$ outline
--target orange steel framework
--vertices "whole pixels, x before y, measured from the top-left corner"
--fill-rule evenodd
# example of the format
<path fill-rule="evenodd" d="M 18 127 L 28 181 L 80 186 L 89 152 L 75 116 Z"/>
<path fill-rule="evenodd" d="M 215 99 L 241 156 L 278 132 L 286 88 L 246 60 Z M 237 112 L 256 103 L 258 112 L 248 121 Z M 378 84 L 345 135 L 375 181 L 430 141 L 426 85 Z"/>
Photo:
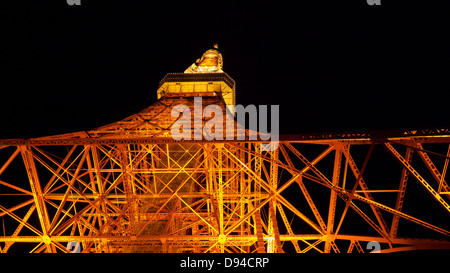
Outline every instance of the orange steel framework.
<path fill-rule="evenodd" d="M 261 140 L 250 140 L 248 134 L 244 140 L 173 140 L 170 129 L 177 117 L 171 117 L 171 109 L 179 103 L 194 109 L 194 96 L 203 96 L 202 111 L 208 104 L 220 105 L 226 119 L 232 117 L 226 108 L 234 101 L 234 82 L 225 72 L 206 72 L 169 74 L 160 84 L 158 101 L 144 110 L 121 121 L 89 131 L 30 139 L 4 139 L 0 141 L 0 252 L 70 252 L 66 245 L 73 241 L 80 243 L 82 252 L 180 252 L 259 253 L 306 252 L 335 253 L 368 252 L 368 242 L 374 241 L 380 244 L 381 252 L 450 248 L 450 189 L 446 181 L 450 152 L 450 129 L 415 130 L 377 133 L 369 132 L 289 135 L 280 136 L 278 149 L 270 151 L 261 150 Z M 229 104 L 223 100 L 223 90 L 228 92 Z M 195 63 L 190 69 L 197 71 Z"/>

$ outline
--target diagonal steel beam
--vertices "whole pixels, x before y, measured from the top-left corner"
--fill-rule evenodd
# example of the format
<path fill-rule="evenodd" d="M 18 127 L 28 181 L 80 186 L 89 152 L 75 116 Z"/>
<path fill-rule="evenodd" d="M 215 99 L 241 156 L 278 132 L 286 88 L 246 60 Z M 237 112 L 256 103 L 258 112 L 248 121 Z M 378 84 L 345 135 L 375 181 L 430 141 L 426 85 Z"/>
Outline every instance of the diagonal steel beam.
<path fill-rule="evenodd" d="M 306 177 L 310 178 L 310 176 L 303 173 L 303 175 L 296 180 L 296 181 L 300 188 L 310 207 L 312 211 L 322 230 L 326 230 L 326 225 L 317 208 L 313 200 L 313 199 L 306 188 L 302 178 L 304 176 L 308 176 Z M 294 169 L 295 167 L 292 161 L 287 153 L 286 149 L 280 143 L 280 150 L 281 150 L 286 161 L 290 167 Z"/>
<path fill-rule="evenodd" d="M 450 192 L 450 188 L 444 178 L 445 177 L 445 173 L 447 168 L 449 159 L 448 156 L 450 153 L 450 145 L 447 153 L 447 157 L 445 159 L 445 165 L 444 169 L 443 174 L 441 174 L 431 159 L 428 155 L 423 148 L 422 144 L 419 142 L 415 142 L 415 145 L 419 148 L 418 153 L 425 164 L 439 185 L 438 192 L 439 193 L 440 193 L 442 189 L 446 192 Z"/>
<path fill-rule="evenodd" d="M 402 170 L 400 182 L 399 189 L 396 200 L 395 210 L 400 211 L 402 210 L 406 189 L 408 178 L 409 171 L 404 167 L 403 166 Z M 400 216 L 394 213 L 391 226 L 390 237 L 393 238 L 397 237 L 398 226 L 400 218 Z M 407 148 L 405 158 L 406 161 L 410 164 L 412 157 L 413 153 L 413 149 L 409 148 Z"/>
<path fill-rule="evenodd" d="M 345 146 L 343 150 L 346 158 L 350 167 L 356 178 L 359 178 L 359 182 L 355 185 L 359 185 L 360 187 L 363 191 L 365 197 L 369 199 L 374 200 L 364 179 L 362 176 L 362 171 L 360 172 L 358 168 L 349 151 L 349 147 Z M 386 237 L 388 237 L 389 231 L 389 229 L 383 216 L 378 208 L 374 206 L 370 206 L 374 214 L 383 233 Z"/>
<path fill-rule="evenodd" d="M 14 152 L 8 159 L 0 168 L 0 176 L 10 164 L 20 152 L 20 150 L 18 147 Z"/>
<path fill-rule="evenodd" d="M 63 208 L 67 200 L 69 194 L 71 190 L 71 188 L 74 184 L 86 159 L 86 158 L 89 153 L 89 146 L 85 146 L 84 153 L 79 163 L 78 164 L 77 168 L 74 173 L 72 178 L 71 181 L 67 181 L 70 186 L 68 186 L 66 191 L 58 207 L 57 211 L 54 216 L 50 227 L 49 230 L 53 230 L 55 226 L 58 222 L 58 219 Z"/>
<path fill-rule="evenodd" d="M 348 210 L 352 202 L 353 197 L 359 184 L 365 169 L 367 165 L 373 150 L 375 144 L 373 143 L 372 143 L 369 148 L 362 166 L 361 170 L 359 174 L 352 190 L 349 196 L 348 195 L 348 200 L 346 201 L 346 205 L 342 214 L 334 235 L 338 234 L 340 228 L 342 224 Z"/>
<path fill-rule="evenodd" d="M 400 155 L 400 153 L 389 143 L 387 142 L 383 144 L 401 164 L 410 171 L 410 172 L 420 183 L 428 192 L 430 194 L 449 212 L 450 212 L 450 205 L 434 190 L 431 186 L 411 165 L 407 160 Z"/>

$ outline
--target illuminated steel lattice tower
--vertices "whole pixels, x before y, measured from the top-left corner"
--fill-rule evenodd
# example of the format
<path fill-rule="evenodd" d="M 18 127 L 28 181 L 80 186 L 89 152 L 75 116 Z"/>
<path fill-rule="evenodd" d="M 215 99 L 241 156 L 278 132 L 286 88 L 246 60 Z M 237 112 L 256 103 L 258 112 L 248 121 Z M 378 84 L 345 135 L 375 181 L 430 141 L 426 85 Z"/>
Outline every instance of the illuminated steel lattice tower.
<path fill-rule="evenodd" d="M 82 252 L 258 252 L 366 252 L 379 248 L 383 253 L 419 249 L 450 249 L 450 191 L 447 172 L 450 155 L 450 129 L 416 130 L 402 130 L 372 134 L 367 132 L 291 135 L 281 135 L 275 151 L 261 150 L 262 140 L 249 137 L 254 132 L 247 130 L 233 132 L 235 139 L 206 139 L 202 131 L 211 117 L 201 115 L 208 105 L 217 105 L 223 112 L 223 120 L 240 127 L 234 120 L 235 83 L 222 69 L 222 56 L 216 48 L 209 50 L 183 73 L 168 74 L 161 82 L 157 91 L 158 101 L 149 107 L 125 119 L 93 130 L 31 139 L 0 139 L 0 252 L 69 252 L 66 246 L 79 244 Z M 171 128 L 176 121 L 186 116 L 171 114 L 176 105 L 184 105 L 192 113 L 191 136 L 200 132 L 201 138 L 175 140 Z M 225 134 L 225 129 L 215 128 L 215 133 Z M 196 121 L 197 114 L 203 117 Z"/>

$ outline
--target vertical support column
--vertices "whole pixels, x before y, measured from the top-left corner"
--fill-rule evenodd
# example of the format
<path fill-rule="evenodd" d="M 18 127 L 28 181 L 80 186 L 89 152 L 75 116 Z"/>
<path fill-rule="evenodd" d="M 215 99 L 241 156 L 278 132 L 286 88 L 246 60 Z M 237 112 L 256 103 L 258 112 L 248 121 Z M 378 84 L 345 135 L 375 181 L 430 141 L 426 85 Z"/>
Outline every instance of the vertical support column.
<path fill-rule="evenodd" d="M 265 253 L 264 241 L 263 232 L 262 222 L 261 217 L 260 211 L 259 209 L 255 211 L 254 216 L 254 221 L 255 225 L 254 232 L 256 233 L 257 239 L 257 253 Z M 250 204 L 249 210 L 252 210 L 253 208 Z"/>
<path fill-rule="evenodd" d="M 274 204 L 272 203 L 276 202 L 275 198 L 271 198 L 273 199 L 269 201 L 269 210 L 268 214 L 269 216 L 267 230 L 269 238 L 267 244 L 267 253 L 275 253 L 276 249 L 274 229 L 273 214 L 275 213 L 274 208 L 273 210 Z M 269 181 L 271 189 L 271 194 L 273 194 L 276 189 L 277 185 L 278 169 L 276 165 L 272 163 L 271 162 L 270 169 L 270 174 Z M 273 161 L 278 159 L 278 153 L 277 149 L 276 151 L 271 151 L 270 153 L 270 157 Z"/>
<path fill-rule="evenodd" d="M 281 242 L 280 237 L 277 219 L 276 218 L 276 207 L 273 206 L 275 206 L 274 203 L 270 202 L 269 205 L 269 210 L 271 210 L 272 220 L 274 233 L 275 249 L 277 253 L 284 253 Z"/>
<path fill-rule="evenodd" d="M 152 156 L 152 149 L 153 149 L 152 145 L 143 145 L 142 149 L 146 150 L 146 154 L 140 164 L 141 166 L 140 168 L 144 170 L 148 170 L 150 169 L 150 165 L 148 161 L 148 158 Z M 148 187 L 150 186 L 150 180 L 151 176 L 149 172 L 145 171 L 142 175 L 143 181 L 142 181 L 145 186 Z"/>
<path fill-rule="evenodd" d="M 330 253 L 331 248 L 332 244 L 334 247 L 333 236 L 332 236 L 334 229 L 334 225 L 336 208 L 337 196 L 337 191 L 332 189 L 331 191 L 330 198 L 328 214 L 327 227 L 327 240 L 325 244 L 325 252 Z M 332 181 L 333 186 L 337 187 L 339 183 L 341 166 L 342 154 L 342 145 L 338 144 L 335 144 L 335 156 Z M 333 247 L 336 252 L 338 252 L 337 248 Z"/>
<path fill-rule="evenodd" d="M 209 197 L 207 201 L 207 205 L 208 219 L 214 219 L 217 212 L 214 208 L 215 206 L 213 205 L 214 199 L 214 192 L 213 173 L 214 167 L 213 169 L 212 149 L 211 144 L 205 144 L 203 145 L 204 155 L 204 161 L 206 176 L 206 187 L 207 193 Z M 208 235 L 213 235 L 211 227 L 208 225 L 207 230 L 208 228 Z"/>
<path fill-rule="evenodd" d="M 157 182 L 156 173 L 155 171 L 157 167 L 159 164 L 156 163 L 158 159 L 161 160 L 160 156 L 157 155 L 161 153 L 157 153 L 158 150 L 157 145 L 152 145 L 150 151 L 150 155 L 151 165 L 150 163 L 151 171 L 151 181 L 152 185 L 153 193 L 156 194 L 158 193 Z M 149 187 L 151 186 L 150 184 Z"/>
<path fill-rule="evenodd" d="M 269 202 L 269 214 L 268 233 L 269 237 L 267 253 L 274 253 L 276 252 L 281 253 L 283 252 L 280 240 L 278 225 L 276 218 L 276 212 L 277 202 L 275 198 L 272 198 Z M 270 184 L 272 191 L 276 191 L 278 186 L 278 165 L 274 164 L 274 162 L 278 161 L 279 151 L 278 149 L 270 152 L 272 162 L 270 166 Z"/>
<path fill-rule="evenodd" d="M 278 165 L 277 165 L 273 163 L 270 166 L 270 184 L 271 188 L 275 191 L 277 190 L 278 182 Z M 278 161 L 279 150 L 277 149 L 275 150 L 270 152 L 271 154 L 271 160 L 274 161 Z M 276 203 L 276 199 L 275 198 L 271 199 L 273 200 L 272 203 Z"/>
<path fill-rule="evenodd" d="M 257 210 L 254 215 L 255 228 L 254 231 L 257 236 L 257 253 L 265 253 L 264 240 L 263 230 L 261 217 L 260 210 Z M 261 144 L 257 143 L 251 144 L 248 145 L 254 145 L 255 153 L 256 155 L 254 159 L 255 171 L 256 175 L 261 176 Z M 249 177 L 249 181 L 254 184 L 254 191 L 257 197 L 254 205 L 256 206 L 259 205 L 261 198 L 261 187 L 259 183 L 256 183 L 256 178 Z M 249 204 L 249 211 L 253 209 L 253 205 Z M 249 162 L 251 162 L 251 158 L 249 154 Z"/>
<path fill-rule="evenodd" d="M 255 158 L 255 172 L 257 176 L 261 177 L 261 144 L 259 143 L 255 143 L 254 145 L 256 157 Z M 254 184 L 254 189 L 256 196 L 257 194 L 257 199 L 255 203 L 255 206 L 258 205 L 261 199 L 261 185 L 258 183 L 256 183 L 256 178 L 252 179 L 250 179 Z M 248 161 L 251 162 L 251 160 Z"/>
<path fill-rule="evenodd" d="M 135 222 L 137 217 L 135 195 L 134 184 L 134 180 L 132 176 L 131 166 L 130 165 L 130 161 L 128 158 L 128 153 L 129 153 L 127 145 L 118 145 L 120 155 L 122 172 L 123 178 L 123 186 L 125 193 L 128 207 L 129 223 L 129 231 L 134 235 L 136 231 L 135 228 Z"/>
<path fill-rule="evenodd" d="M 223 144 L 221 143 L 219 144 L 214 144 L 217 148 L 217 164 L 218 168 L 217 173 L 217 180 L 216 178 L 217 184 L 217 202 L 219 213 L 219 238 L 218 238 L 220 246 L 220 253 L 224 253 L 225 244 L 226 240 L 226 236 L 224 233 L 224 204 L 223 195 L 224 191 L 223 184 L 223 164 L 222 153 Z"/>
<path fill-rule="evenodd" d="M 34 199 L 40 223 L 43 233 L 43 240 L 46 246 L 48 252 L 54 252 L 57 250 L 51 246 L 51 241 L 48 233 L 50 225 L 49 215 L 45 205 L 44 197 L 40 183 L 33 157 L 31 149 L 29 146 L 20 146 L 21 153 L 28 176 Z"/>
<path fill-rule="evenodd" d="M 98 147 L 92 144 L 91 149 L 92 158 L 95 174 L 95 179 L 92 183 L 97 184 L 97 191 L 102 200 L 99 203 L 100 209 L 105 212 L 107 211 L 107 208 L 105 200 L 104 191 L 105 191 L 104 186 L 104 182 L 102 178 L 101 166 L 99 160 L 100 156 Z M 99 225 L 103 230 L 103 234 L 109 234 L 111 231 L 109 220 L 101 212 L 97 217 Z M 107 239 L 101 239 L 101 244 L 105 252 L 110 253 L 110 248 L 109 243 Z"/>
<path fill-rule="evenodd" d="M 239 164 L 232 160 L 228 158 L 227 168 L 236 170 L 237 174 L 234 179 L 234 183 L 233 187 L 230 192 L 239 192 L 239 197 L 233 197 L 234 199 L 233 203 L 236 204 L 238 213 L 233 214 L 233 222 L 238 221 L 241 217 L 249 212 L 250 200 L 253 199 L 249 196 L 252 192 L 251 185 L 252 181 Z M 248 145 L 248 149 L 252 149 L 252 143 L 238 143 L 234 148 L 233 153 L 238 157 L 241 162 L 245 162 L 250 165 L 246 159 L 246 152 L 242 149 L 242 145 L 244 149 Z M 240 226 L 239 235 L 243 236 L 252 234 L 251 226 L 249 221 L 244 221 Z M 244 253 L 250 253 L 250 245 L 243 245 L 240 250 Z M 235 172 L 230 172 L 230 177 L 234 175 Z"/>
<path fill-rule="evenodd" d="M 102 196 L 104 192 L 103 182 L 102 182 L 100 169 L 101 169 L 99 162 L 99 158 L 98 149 L 96 146 L 91 146 L 91 151 L 93 164 L 95 175 L 95 181 L 96 182 L 92 181 L 93 184 L 96 183 L 97 187 L 92 186 L 94 189 L 97 188 L 97 191 L 100 196 Z M 106 205 L 105 204 L 104 200 L 103 200 L 99 203 L 101 207 L 104 211 Z M 100 222 L 100 217 L 99 220 Z"/>
<path fill-rule="evenodd" d="M 192 227 L 192 231 L 191 233 L 193 236 L 197 234 L 199 230 L 199 228 L 198 224 L 194 224 Z M 199 253 L 200 251 L 200 247 L 197 245 L 193 245 L 193 253 Z"/>
<path fill-rule="evenodd" d="M 408 178 L 409 172 L 407 168 L 403 167 L 401 175 L 400 183 L 396 201 L 395 210 L 400 211 L 402 210 L 404 198 L 405 195 Z M 400 217 L 398 214 L 394 214 L 393 217 L 391 226 L 390 237 L 394 239 L 397 235 L 398 226 Z M 407 148 L 405 158 L 409 165 L 411 162 L 413 151 L 411 148 Z"/>

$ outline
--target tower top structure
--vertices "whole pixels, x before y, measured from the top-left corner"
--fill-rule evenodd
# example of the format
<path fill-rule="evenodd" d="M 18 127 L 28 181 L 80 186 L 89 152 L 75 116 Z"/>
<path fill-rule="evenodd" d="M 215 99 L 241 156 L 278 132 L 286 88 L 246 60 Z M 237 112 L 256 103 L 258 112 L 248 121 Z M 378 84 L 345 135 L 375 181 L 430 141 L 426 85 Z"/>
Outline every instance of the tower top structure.
<path fill-rule="evenodd" d="M 218 50 L 218 45 L 216 42 L 213 49 L 209 49 L 203 54 L 201 58 L 197 59 L 195 63 L 194 63 L 183 72 L 186 73 L 223 73 L 223 59 L 221 54 Z"/>
<path fill-rule="evenodd" d="M 169 73 L 160 82 L 157 92 L 157 98 L 159 99 L 165 96 L 175 97 L 210 96 L 217 96 L 222 97 L 227 107 L 231 113 L 234 113 L 235 100 L 235 82 L 228 74 L 223 71 L 223 58 L 218 49 L 218 44 L 216 43 L 213 48 L 206 50 L 201 57 L 198 59 L 182 73 Z"/>

